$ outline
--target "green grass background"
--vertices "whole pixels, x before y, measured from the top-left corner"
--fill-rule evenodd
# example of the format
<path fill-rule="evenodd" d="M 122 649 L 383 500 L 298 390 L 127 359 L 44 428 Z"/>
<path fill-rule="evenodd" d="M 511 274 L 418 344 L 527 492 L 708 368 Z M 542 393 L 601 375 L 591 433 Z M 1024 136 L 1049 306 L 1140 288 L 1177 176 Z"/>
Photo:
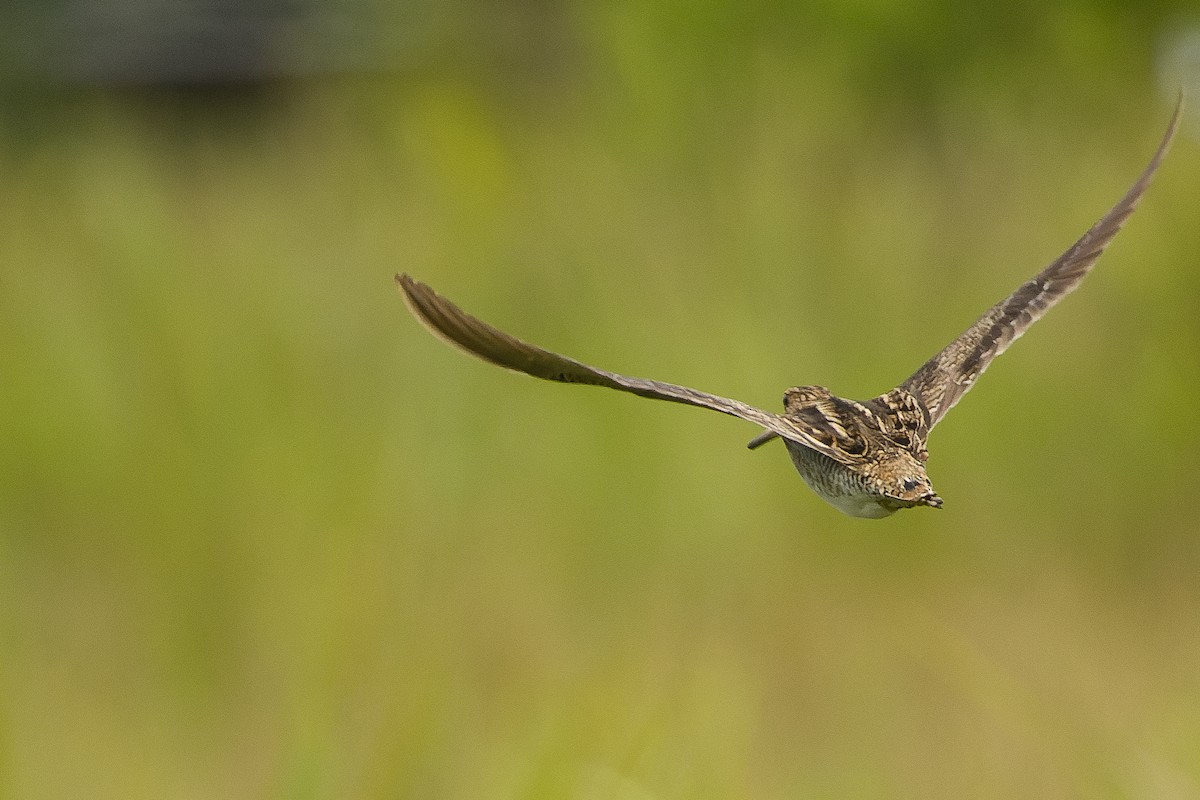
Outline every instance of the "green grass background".
<path fill-rule="evenodd" d="M 1085 285 L 1003 357 L 932 437 L 929 470 L 947 506 L 871 521 L 840 516 L 801 484 L 778 445 L 747 452 L 755 428 L 711 413 L 511 375 L 447 350 L 406 315 L 390 276 L 408 270 L 488 320 L 533 341 L 610 369 L 685 383 L 775 409 L 785 386 L 818 382 L 853 398 L 885 391 L 1076 238 L 1121 195 L 1150 157 L 1180 82 L 1200 86 L 1182 43 L 1198 22 L 1186 3 L 860 3 L 573 3 L 563 7 L 460 3 L 436 10 L 407 60 L 391 73 L 288 81 L 230 103 L 100 89 L 7 95 L 0 152 L 0 795 L 17 798 L 1180 798 L 1200 796 L 1200 414 L 1200 150 L 1194 112 L 1140 210 Z"/>

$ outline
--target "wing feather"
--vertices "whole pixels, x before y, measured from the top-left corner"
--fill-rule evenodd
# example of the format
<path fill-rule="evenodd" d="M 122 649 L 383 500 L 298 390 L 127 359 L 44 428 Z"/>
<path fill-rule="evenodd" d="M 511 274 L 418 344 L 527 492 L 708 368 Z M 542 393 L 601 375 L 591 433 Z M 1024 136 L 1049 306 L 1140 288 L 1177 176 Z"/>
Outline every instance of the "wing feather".
<path fill-rule="evenodd" d="M 845 453 L 823 443 L 799 421 L 768 412 L 738 401 L 670 383 L 626 376 L 596 368 L 520 340 L 470 315 L 423 283 L 404 274 L 396 276 L 396 281 L 408 307 L 415 317 L 436 336 L 451 345 L 495 365 L 546 380 L 606 387 L 648 398 L 681 403 L 714 410 L 752 422 L 775 434 L 799 443 L 844 463 L 852 459 Z"/>
<path fill-rule="evenodd" d="M 1166 153 L 1176 132 L 1181 116 L 1183 97 L 1181 93 L 1174 113 L 1163 138 L 1147 167 L 1121 199 L 1062 255 L 1005 299 L 988 310 L 966 331 L 928 361 L 900 386 L 919 398 L 928 411 L 930 429 L 960 400 L 994 359 L 1004 351 L 1051 308 L 1077 287 L 1134 211 Z"/>

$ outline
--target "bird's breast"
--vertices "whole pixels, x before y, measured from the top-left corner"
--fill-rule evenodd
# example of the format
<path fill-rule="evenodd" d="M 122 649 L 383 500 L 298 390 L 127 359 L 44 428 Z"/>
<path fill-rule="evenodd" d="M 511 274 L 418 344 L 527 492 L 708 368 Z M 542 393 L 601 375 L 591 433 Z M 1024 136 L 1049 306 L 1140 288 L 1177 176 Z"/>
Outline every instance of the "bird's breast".
<path fill-rule="evenodd" d="M 790 457 L 802 479 L 823 499 L 839 510 L 851 516 L 863 518 L 883 518 L 895 512 L 898 506 L 870 489 L 863 478 L 845 466 L 823 454 L 790 440 L 784 440 Z"/>

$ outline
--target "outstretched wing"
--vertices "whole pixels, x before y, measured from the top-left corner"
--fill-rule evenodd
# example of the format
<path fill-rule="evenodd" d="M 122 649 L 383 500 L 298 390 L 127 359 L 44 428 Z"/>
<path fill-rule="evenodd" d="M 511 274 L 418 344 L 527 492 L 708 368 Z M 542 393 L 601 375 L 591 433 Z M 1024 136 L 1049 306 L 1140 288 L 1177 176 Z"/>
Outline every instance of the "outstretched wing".
<path fill-rule="evenodd" d="M 1133 185 L 1111 210 L 1097 222 L 1061 256 L 1005 299 L 990 309 L 966 331 L 926 363 L 901 385 L 920 399 L 928 411 L 930 430 L 972 386 L 993 360 L 1059 301 L 1078 286 L 1136 208 L 1174 137 L 1181 115 L 1183 98 L 1182 93 L 1166 132 L 1151 161 Z"/>
<path fill-rule="evenodd" d="M 412 314 L 435 335 L 449 344 L 496 365 L 546 380 L 601 386 L 649 398 L 676 402 L 710 409 L 752 422 L 775 434 L 799 443 L 844 463 L 849 459 L 847 455 L 825 444 L 796 421 L 758 409 L 741 402 L 670 383 L 625 376 L 599 369 L 519 340 L 466 313 L 427 285 L 405 274 L 396 276 L 396 281 Z"/>

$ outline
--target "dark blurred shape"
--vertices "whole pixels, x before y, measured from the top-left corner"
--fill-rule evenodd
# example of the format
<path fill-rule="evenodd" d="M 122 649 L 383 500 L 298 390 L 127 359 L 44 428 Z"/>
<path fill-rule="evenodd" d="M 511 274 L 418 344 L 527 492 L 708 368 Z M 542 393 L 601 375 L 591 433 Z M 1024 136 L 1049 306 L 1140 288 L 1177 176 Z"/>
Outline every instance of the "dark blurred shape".
<path fill-rule="evenodd" d="M 278 79 L 322 74 L 384 70 L 395 67 L 427 34 L 430 21 L 429 4 L 411 1 L 391 8 L 368 0 L 77 0 L 56 3 L 22 0 L 0 13 L 0 66 L 5 78 L 92 86 L 193 86 L 250 84 Z"/>
<path fill-rule="evenodd" d="M 259 129 L 271 115 L 287 116 L 290 98 L 306 83 L 332 78 L 407 79 L 424 74 L 477 80 L 511 92 L 560 84 L 580 52 L 567 11 L 540 0 L 521 2 L 493 0 L 464 5 L 422 0 L 51 0 L 18 0 L 0 7 L 0 134 L 15 155 L 61 137 L 78 135 L 94 123 L 90 103 L 118 97 L 151 116 L 145 120 L 159 131 L 188 138 L 203 125 L 235 126 L 244 133 Z"/>

